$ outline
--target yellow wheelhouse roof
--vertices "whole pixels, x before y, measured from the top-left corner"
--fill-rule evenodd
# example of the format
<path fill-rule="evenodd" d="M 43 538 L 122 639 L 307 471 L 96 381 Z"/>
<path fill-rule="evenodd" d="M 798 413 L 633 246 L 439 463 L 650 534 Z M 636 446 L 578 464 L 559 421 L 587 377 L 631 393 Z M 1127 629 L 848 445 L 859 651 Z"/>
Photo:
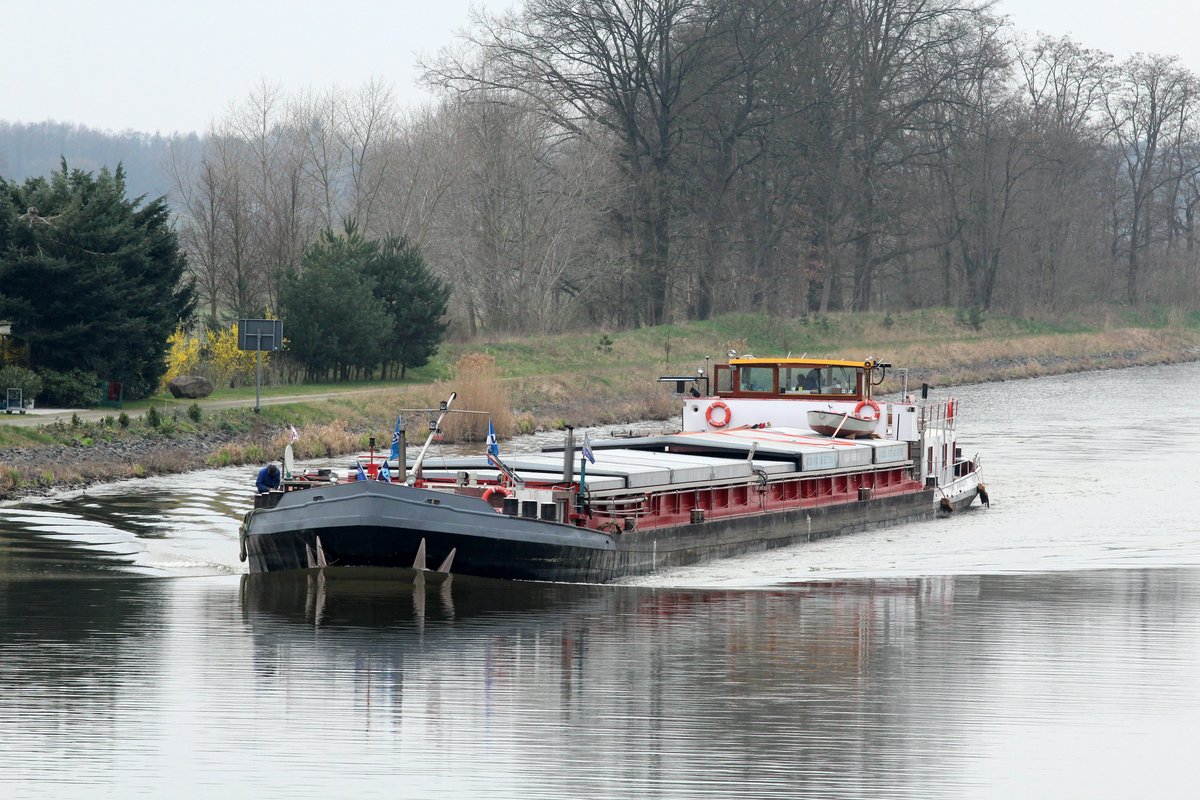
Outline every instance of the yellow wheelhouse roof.
<path fill-rule="evenodd" d="M 861 361 L 813 358 L 771 358 L 749 357 L 737 357 L 729 360 L 729 366 L 776 366 L 833 367 L 864 368 L 869 369 L 875 367 L 878 362 L 873 359 Z"/>

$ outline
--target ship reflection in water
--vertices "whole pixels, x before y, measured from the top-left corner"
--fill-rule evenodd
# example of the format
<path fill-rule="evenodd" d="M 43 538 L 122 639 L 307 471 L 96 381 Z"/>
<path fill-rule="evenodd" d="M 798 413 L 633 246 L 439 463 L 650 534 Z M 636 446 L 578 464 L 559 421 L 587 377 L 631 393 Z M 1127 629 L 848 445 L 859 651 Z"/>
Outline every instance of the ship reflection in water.
<path fill-rule="evenodd" d="M 759 592 L 507 583 L 458 578 L 423 585 L 332 569 L 318 572 L 243 577 L 241 588 L 249 661 L 214 670 L 219 685 L 242 684 L 265 728 L 280 733 L 254 745 L 264 787 L 300 775 L 335 788 L 347 775 L 313 776 L 311 758 L 354 764 L 353 785 L 421 797 L 443 787 L 459 797 L 731 797 L 1132 796 L 1148 781 L 1165 789 L 1190 781 L 1184 749 L 1200 721 L 1200 687 L 1193 660 L 1200 650 L 1199 573 L 1189 570 L 1107 571 L 1066 575 L 876 580 L 803 584 Z"/>
<path fill-rule="evenodd" d="M 1172 797 L 1193 780 L 1188 749 L 1200 724 L 1200 570 L 1161 569 L 804 583 L 753 591 L 493 582 L 456 576 L 440 583 L 397 580 L 393 572 L 329 569 L 242 577 L 24 579 L 0 584 L 5 634 L 0 640 L 0 784 L 6 797 L 62 796 L 409 797 L 824 797 L 1130 797 L 1151 784 Z"/>

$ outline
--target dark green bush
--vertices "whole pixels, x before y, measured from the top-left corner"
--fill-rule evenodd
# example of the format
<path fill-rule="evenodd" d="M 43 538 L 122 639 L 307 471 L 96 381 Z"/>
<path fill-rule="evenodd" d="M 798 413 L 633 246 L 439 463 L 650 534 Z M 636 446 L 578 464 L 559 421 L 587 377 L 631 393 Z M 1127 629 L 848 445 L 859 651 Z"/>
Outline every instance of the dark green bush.
<path fill-rule="evenodd" d="M 43 384 L 42 378 L 32 370 L 16 366 L 8 366 L 0 368 L 0 402 L 6 399 L 5 391 L 10 388 L 17 388 L 22 390 L 23 400 L 28 401 L 33 400 L 41 391 Z"/>
<path fill-rule="evenodd" d="M 43 370 L 39 373 L 43 381 L 43 387 L 39 396 L 41 401 L 45 405 L 68 408 L 89 407 L 96 405 L 101 398 L 100 381 L 94 373 L 76 369 L 65 373 L 51 370 Z"/>

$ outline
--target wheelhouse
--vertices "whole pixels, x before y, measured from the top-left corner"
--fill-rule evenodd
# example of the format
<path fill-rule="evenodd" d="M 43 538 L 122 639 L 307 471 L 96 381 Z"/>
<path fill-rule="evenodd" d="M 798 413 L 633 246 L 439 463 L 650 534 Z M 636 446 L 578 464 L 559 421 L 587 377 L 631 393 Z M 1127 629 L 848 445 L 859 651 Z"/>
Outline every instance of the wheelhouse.
<path fill-rule="evenodd" d="M 872 370 L 886 366 L 876 361 L 848 361 L 821 359 L 773 359 L 746 357 L 731 359 L 728 364 L 717 364 L 714 369 L 714 395 L 724 398 L 766 398 L 793 397 L 820 400 L 868 400 L 872 393 Z"/>

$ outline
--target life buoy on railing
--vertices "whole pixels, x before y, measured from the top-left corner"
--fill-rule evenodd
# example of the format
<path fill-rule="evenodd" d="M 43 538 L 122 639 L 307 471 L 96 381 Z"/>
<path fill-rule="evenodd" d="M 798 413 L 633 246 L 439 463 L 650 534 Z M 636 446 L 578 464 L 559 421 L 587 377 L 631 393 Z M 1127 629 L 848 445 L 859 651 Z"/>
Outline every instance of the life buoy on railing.
<path fill-rule="evenodd" d="M 485 490 L 482 495 L 482 499 L 490 505 L 497 506 L 491 499 L 498 497 L 502 499 L 511 496 L 510 490 L 501 486 L 494 486 Z"/>
<path fill-rule="evenodd" d="M 878 403 L 871 399 L 864 399 L 857 404 L 853 412 L 854 416 L 866 419 L 879 420 L 881 415 L 881 410 Z M 866 407 L 873 409 L 874 415 L 871 417 L 863 417 L 861 411 Z"/>
<path fill-rule="evenodd" d="M 733 415 L 725 401 L 718 400 L 710 404 L 706 412 L 706 419 L 709 425 L 715 428 L 722 428 L 729 424 Z M 719 421 L 715 412 L 721 411 Z"/>

